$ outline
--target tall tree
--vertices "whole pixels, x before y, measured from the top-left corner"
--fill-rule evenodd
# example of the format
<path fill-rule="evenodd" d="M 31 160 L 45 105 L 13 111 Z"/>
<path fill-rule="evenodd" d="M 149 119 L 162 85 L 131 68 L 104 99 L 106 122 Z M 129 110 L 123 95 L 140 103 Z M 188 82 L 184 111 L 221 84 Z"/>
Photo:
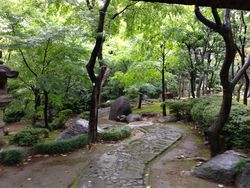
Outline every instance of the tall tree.
<path fill-rule="evenodd" d="M 210 146 L 211 151 L 211 155 L 214 156 L 221 152 L 220 137 L 220 133 L 225 124 L 228 120 L 231 108 L 232 100 L 232 93 L 235 86 L 241 77 L 246 71 L 250 64 L 250 58 L 248 61 L 238 72 L 232 80 L 230 80 L 229 75 L 230 68 L 234 60 L 236 54 L 236 50 L 230 22 L 230 10 L 226 9 L 224 12 L 224 22 L 222 22 L 218 12 L 216 8 L 211 8 L 212 12 L 215 22 L 208 19 L 202 14 L 198 6 L 195 6 L 195 12 L 196 16 L 201 22 L 207 26 L 220 34 L 223 38 L 225 43 L 226 51 L 224 61 L 220 73 L 220 78 L 221 84 L 223 88 L 223 98 L 220 110 L 218 117 L 213 124 L 209 127 L 208 132 L 208 138 Z"/>
<path fill-rule="evenodd" d="M 88 73 L 89 76 L 92 83 L 92 88 L 93 86 L 90 105 L 89 132 L 89 142 L 93 142 L 97 141 L 97 131 L 98 115 L 98 111 L 99 101 L 102 83 L 105 74 L 108 67 L 104 64 L 102 54 L 102 49 L 104 41 L 104 28 L 106 13 L 111 0 L 105 0 L 103 5 L 101 9 L 99 11 L 99 17 L 97 29 L 96 34 L 96 38 L 95 45 L 93 49 L 89 60 L 87 65 L 86 66 Z M 100 66 L 99 72 L 96 76 L 95 71 L 95 67 L 97 59 L 98 59 L 99 63 L 99 68 Z"/>

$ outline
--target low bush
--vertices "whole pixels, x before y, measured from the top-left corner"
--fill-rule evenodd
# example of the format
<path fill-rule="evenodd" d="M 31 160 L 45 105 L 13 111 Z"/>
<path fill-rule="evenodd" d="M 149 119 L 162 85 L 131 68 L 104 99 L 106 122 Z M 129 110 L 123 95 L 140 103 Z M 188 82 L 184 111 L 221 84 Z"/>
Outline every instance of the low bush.
<path fill-rule="evenodd" d="M 53 154 L 64 153 L 72 151 L 84 146 L 88 143 L 88 137 L 83 135 L 74 137 L 71 139 L 64 140 L 56 142 L 41 143 L 37 144 L 33 147 L 35 153 L 44 154 Z"/>
<path fill-rule="evenodd" d="M 11 150 L 7 150 L 0 153 L 0 163 L 6 165 L 14 165 L 19 164 L 23 160 L 26 155 L 24 151 L 19 150 L 15 149 L 9 149 Z"/>
<path fill-rule="evenodd" d="M 37 128 L 27 127 L 22 130 L 15 135 L 12 141 L 12 143 L 14 143 L 20 146 L 32 146 L 39 142 L 42 138 L 44 138 L 48 137 L 49 131 L 47 129 L 43 128 Z"/>
<path fill-rule="evenodd" d="M 233 101 L 230 116 L 228 121 L 224 127 L 221 133 L 221 138 L 225 144 L 225 148 L 228 149 L 233 147 L 240 148 L 250 148 L 250 107 L 246 106 L 235 101 Z M 221 104 L 222 97 L 218 96 L 210 96 L 208 97 L 202 97 L 193 101 L 193 106 L 191 112 L 192 119 L 196 122 L 198 126 L 201 130 L 206 131 L 212 124 L 218 116 Z"/>
<path fill-rule="evenodd" d="M 192 99 L 187 99 L 189 100 L 169 100 L 165 102 L 166 106 L 170 109 L 170 113 L 179 118 L 180 118 L 185 115 L 190 115 L 192 106 L 193 102 L 192 104 Z"/>
<path fill-rule="evenodd" d="M 4 114 L 4 121 L 8 123 L 17 122 L 21 120 L 25 115 L 24 111 L 19 110 L 15 110 L 9 111 L 11 110 L 6 110 Z"/>
<path fill-rule="evenodd" d="M 57 117 L 54 119 L 50 125 L 51 128 L 52 126 L 52 129 L 58 129 L 63 128 L 67 120 L 73 112 L 71 111 L 73 110 L 67 109 L 65 110 L 63 110 L 59 112 Z"/>
<path fill-rule="evenodd" d="M 24 109 L 24 105 L 23 105 L 22 101 L 13 99 L 9 105 L 7 107 L 4 112 L 4 115 L 3 120 L 8 123 L 17 122 L 21 120 L 25 115 Z"/>
<path fill-rule="evenodd" d="M 124 139 L 130 136 L 132 131 L 132 129 L 131 128 L 127 126 L 122 126 L 124 127 L 119 127 L 113 128 L 109 130 L 99 133 L 98 133 L 100 138 L 105 141 L 116 141 Z"/>

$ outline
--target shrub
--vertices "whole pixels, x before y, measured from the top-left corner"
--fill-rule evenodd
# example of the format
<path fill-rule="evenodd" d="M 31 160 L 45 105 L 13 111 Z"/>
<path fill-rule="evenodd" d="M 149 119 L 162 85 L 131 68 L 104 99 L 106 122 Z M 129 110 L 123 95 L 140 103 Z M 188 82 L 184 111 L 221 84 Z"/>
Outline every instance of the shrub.
<path fill-rule="evenodd" d="M 25 128 L 16 134 L 13 139 L 12 142 L 15 143 L 20 146 L 32 146 L 37 143 L 43 138 L 44 138 L 48 137 L 49 131 L 47 129 L 43 128 L 36 128 L 29 127 Z"/>
<path fill-rule="evenodd" d="M 170 111 L 170 113 L 175 115 L 176 117 L 180 118 L 184 115 L 190 115 L 191 110 L 192 106 L 192 99 L 187 99 L 189 100 L 169 100 L 165 102 L 166 106 L 169 107 Z"/>
<path fill-rule="evenodd" d="M 0 163 L 7 165 L 14 165 L 19 164 L 23 160 L 25 156 L 25 152 L 20 150 L 14 149 L 9 149 L 11 150 L 7 150 L 0 153 Z"/>
<path fill-rule="evenodd" d="M 221 133 L 221 137 L 224 141 L 226 148 L 230 148 L 234 147 L 241 148 L 250 148 L 250 108 L 235 101 L 233 101 L 230 116 L 228 121 L 223 128 Z M 192 118 L 198 125 L 201 130 L 206 131 L 212 124 L 218 116 L 221 104 L 222 97 L 218 96 L 211 96 L 207 97 L 203 97 L 198 99 L 193 100 L 193 106 L 191 110 L 191 114 Z"/>
<path fill-rule="evenodd" d="M 4 121 L 8 123 L 17 122 L 21 120 L 25 115 L 24 111 L 18 110 L 13 110 L 9 111 L 11 110 L 6 110 L 4 114 Z"/>
<path fill-rule="evenodd" d="M 73 110 L 67 109 L 65 110 L 63 110 L 59 112 L 57 117 L 54 119 L 50 125 L 50 127 L 52 127 L 54 129 L 58 129 L 63 128 L 67 120 L 73 112 L 71 111 Z"/>
<path fill-rule="evenodd" d="M 122 126 L 124 127 L 119 127 L 113 128 L 109 130 L 99 133 L 99 137 L 103 140 L 108 141 L 116 141 L 124 139 L 130 136 L 132 131 L 132 129 L 131 128 L 127 126 Z"/>
<path fill-rule="evenodd" d="M 81 135 L 79 136 L 73 137 L 73 138 L 56 142 L 40 143 L 35 145 L 33 149 L 34 149 L 35 153 L 44 154 L 51 154 L 64 153 L 72 151 L 84 146 L 88 143 L 88 137 L 83 135 Z"/>
<path fill-rule="evenodd" d="M 4 118 L 3 116 L 5 122 L 9 123 L 16 122 L 20 121 L 25 115 L 23 102 L 20 100 L 13 100 L 7 107 L 5 110 L 4 114 Z"/>

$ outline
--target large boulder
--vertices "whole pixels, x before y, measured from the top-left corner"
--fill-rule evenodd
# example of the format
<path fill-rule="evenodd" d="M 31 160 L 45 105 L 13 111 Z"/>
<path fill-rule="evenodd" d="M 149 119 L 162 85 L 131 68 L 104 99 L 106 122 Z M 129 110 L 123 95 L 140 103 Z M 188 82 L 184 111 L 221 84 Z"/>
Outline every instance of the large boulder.
<path fill-rule="evenodd" d="M 131 107 L 129 101 L 125 96 L 122 96 L 118 98 L 112 103 L 109 115 L 109 120 L 113 120 L 117 121 L 119 116 L 125 115 L 127 116 L 128 115 L 132 112 Z"/>
<path fill-rule="evenodd" d="M 76 122 L 71 125 L 60 134 L 59 135 L 56 139 L 56 141 L 64 140 L 69 139 L 75 136 L 83 134 L 88 134 L 88 123 L 89 123 L 88 121 L 83 119 L 80 119 L 76 121 Z M 98 127 L 98 131 L 101 131 L 100 127 L 99 129 Z"/>
<path fill-rule="evenodd" d="M 129 123 L 137 121 L 142 121 L 142 119 L 141 115 L 137 114 L 130 114 L 126 117 L 126 121 Z"/>
<path fill-rule="evenodd" d="M 205 163 L 200 166 L 194 168 L 192 172 L 195 176 L 205 179 L 212 180 L 218 183 L 229 184 L 233 184 L 235 180 L 235 178 L 238 172 L 237 168 L 243 161 L 247 161 L 247 158 L 239 153 L 232 151 L 228 151 L 224 153 L 216 156 L 209 161 Z"/>
<path fill-rule="evenodd" d="M 237 187 L 235 188 L 250 188 L 250 167 L 248 166 L 247 168 L 242 171 L 243 172 L 239 174 L 236 180 L 235 186 Z"/>

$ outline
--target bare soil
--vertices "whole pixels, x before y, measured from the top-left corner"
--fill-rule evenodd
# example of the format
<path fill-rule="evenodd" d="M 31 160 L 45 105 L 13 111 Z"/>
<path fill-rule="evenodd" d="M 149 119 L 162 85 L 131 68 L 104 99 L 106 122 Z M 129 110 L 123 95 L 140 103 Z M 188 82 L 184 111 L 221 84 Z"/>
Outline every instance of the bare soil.
<path fill-rule="evenodd" d="M 174 126 L 180 128 L 182 131 L 183 136 L 181 140 L 175 145 L 170 149 L 160 156 L 154 162 L 149 165 L 149 183 L 151 188 L 216 188 L 216 187 L 233 188 L 230 186 L 220 185 L 215 183 L 198 178 L 191 175 L 191 169 L 201 161 L 204 159 L 209 159 L 209 152 L 208 147 L 204 145 L 201 136 L 190 126 L 180 123 L 173 125 L 165 125 L 168 126 Z"/>

